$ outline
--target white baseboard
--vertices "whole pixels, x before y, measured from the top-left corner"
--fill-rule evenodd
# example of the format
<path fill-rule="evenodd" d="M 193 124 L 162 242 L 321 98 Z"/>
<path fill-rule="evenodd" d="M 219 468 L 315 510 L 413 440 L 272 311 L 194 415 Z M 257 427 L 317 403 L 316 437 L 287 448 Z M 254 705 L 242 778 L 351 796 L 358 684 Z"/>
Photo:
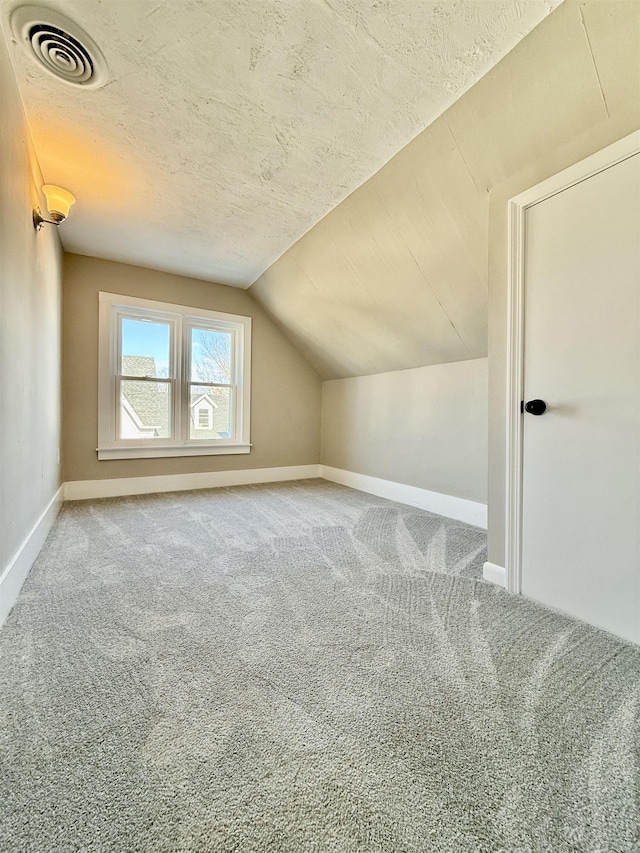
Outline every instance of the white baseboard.
<path fill-rule="evenodd" d="M 0 576 L 0 626 L 3 624 L 16 601 L 22 586 L 48 535 L 62 505 L 64 488 L 62 485 L 42 513 L 10 562 Z"/>
<path fill-rule="evenodd" d="M 475 526 L 487 529 L 487 506 L 481 503 L 430 491 L 425 489 L 352 472 L 321 464 L 321 476 L 326 479 L 343 485 L 388 499 L 420 508 L 436 514 L 462 521 Z"/>
<path fill-rule="evenodd" d="M 64 483 L 64 500 L 79 500 L 189 490 L 305 479 L 322 477 L 319 464 L 308 465 L 198 473 L 77 481 L 72 481 Z"/>
<path fill-rule="evenodd" d="M 507 588 L 507 584 L 506 569 L 496 564 L 489 562 L 485 562 L 483 568 L 483 579 L 497 585 Z"/>
<path fill-rule="evenodd" d="M 79 500 L 197 489 L 321 478 L 392 500 L 413 506 L 487 529 L 487 507 L 483 504 L 423 489 L 327 466 L 313 464 L 309 465 L 171 475 L 66 482 L 59 489 L 41 515 L 0 577 L 0 626 L 2 625 L 18 597 L 21 588 L 43 545 L 64 500 Z M 483 575 L 486 579 L 506 587 L 506 573 L 504 568 L 485 562 Z"/>

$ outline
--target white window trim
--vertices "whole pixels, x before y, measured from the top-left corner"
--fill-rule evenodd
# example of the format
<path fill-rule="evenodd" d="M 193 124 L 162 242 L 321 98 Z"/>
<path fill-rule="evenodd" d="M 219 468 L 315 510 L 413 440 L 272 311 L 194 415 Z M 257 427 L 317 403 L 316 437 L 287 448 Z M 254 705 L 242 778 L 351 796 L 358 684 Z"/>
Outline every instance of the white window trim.
<path fill-rule="evenodd" d="M 242 316 L 104 292 L 99 292 L 99 365 L 98 388 L 98 460 L 232 454 L 250 453 L 251 347 L 251 318 Z M 118 351 L 118 343 L 112 331 L 119 309 L 126 314 L 142 311 L 156 314 L 158 318 L 172 323 L 172 333 L 175 337 L 174 354 L 176 362 L 173 366 L 171 383 L 174 396 L 171 439 L 118 439 L 118 408 L 116 397 L 116 370 Z M 211 320 L 229 325 L 234 335 L 237 392 L 235 402 L 236 439 L 217 439 L 209 442 L 181 436 L 181 430 L 189 419 L 181 416 L 188 404 L 190 356 L 190 336 L 186 347 L 182 345 L 183 328 L 188 329 Z"/>

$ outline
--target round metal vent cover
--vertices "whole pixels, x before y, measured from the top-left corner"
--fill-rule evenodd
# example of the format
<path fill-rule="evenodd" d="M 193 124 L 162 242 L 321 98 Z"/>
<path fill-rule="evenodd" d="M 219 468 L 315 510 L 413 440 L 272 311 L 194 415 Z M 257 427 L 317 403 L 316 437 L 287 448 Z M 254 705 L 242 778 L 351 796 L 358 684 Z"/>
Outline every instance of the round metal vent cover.
<path fill-rule="evenodd" d="M 99 87 L 107 81 L 107 67 L 103 55 L 93 40 L 77 25 L 55 11 L 34 6 L 20 6 L 11 14 L 11 28 L 16 39 L 39 64 L 51 74 L 71 85 L 87 87 Z"/>

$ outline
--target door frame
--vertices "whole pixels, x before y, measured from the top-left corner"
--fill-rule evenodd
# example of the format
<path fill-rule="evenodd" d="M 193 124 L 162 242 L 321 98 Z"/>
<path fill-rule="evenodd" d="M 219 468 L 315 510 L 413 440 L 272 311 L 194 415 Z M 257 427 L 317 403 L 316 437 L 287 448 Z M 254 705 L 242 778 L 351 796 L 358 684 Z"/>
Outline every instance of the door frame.
<path fill-rule="evenodd" d="M 522 594 L 522 526 L 523 522 L 522 501 L 523 479 L 523 415 L 521 411 L 524 389 L 524 348 L 525 230 L 527 209 L 619 163 L 640 152 L 640 131 L 636 131 L 510 199 L 508 203 L 508 282 L 507 305 L 506 439 L 505 550 L 505 566 L 508 592 Z"/>

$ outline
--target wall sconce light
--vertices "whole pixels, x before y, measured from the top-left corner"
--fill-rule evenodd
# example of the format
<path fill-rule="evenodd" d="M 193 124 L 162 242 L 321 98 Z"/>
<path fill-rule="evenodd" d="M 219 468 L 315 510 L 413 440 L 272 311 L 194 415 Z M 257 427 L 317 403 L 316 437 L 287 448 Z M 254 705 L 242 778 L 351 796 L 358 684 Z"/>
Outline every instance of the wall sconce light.
<path fill-rule="evenodd" d="M 43 217 L 39 208 L 33 209 L 33 222 L 36 231 L 39 231 L 44 223 L 53 224 L 58 226 L 67 218 L 70 208 L 76 201 L 75 197 L 68 191 L 60 187 L 53 185 L 44 185 L 42 189 L 47 201 L 47 208 L 51 219 L 47 219 Z"/>

